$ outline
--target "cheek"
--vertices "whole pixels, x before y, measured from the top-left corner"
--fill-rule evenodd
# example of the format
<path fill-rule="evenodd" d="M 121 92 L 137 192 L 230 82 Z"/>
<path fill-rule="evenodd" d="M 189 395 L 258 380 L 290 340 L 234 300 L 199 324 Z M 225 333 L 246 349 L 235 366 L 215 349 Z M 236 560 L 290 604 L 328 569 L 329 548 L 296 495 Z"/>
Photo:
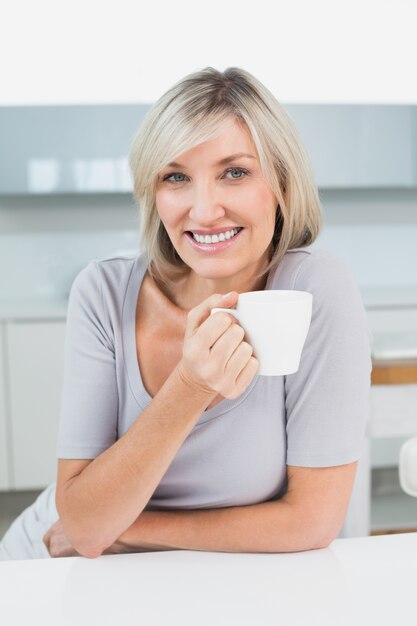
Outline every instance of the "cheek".
<path fill-rule="evenodd" d="M 276 212 L 278 203 L 274 196 L 268 188 L 259 188 L 246 193 L 241 206 L 244 207 L 249 221 L 256 221 L 262 230 L 267 230 L 274 229 L 275 225 Z"/>
<path fill-rule="evenodd" d="M 276 215 L 277 211 L 278 201 L 274 194 L 269 187 L 263 189 L 262 196 L 262 202 L 261 206 L 264 207 L 264 218 L 266 227 L 274 229 L 275 225 Z"/>
<path fill-rule="evenodd" d="M 164 224 L 169 225 L 173 225 L 180 216 L 180 205 L 178 197 L 177 199 L 172 193 L 161 191 L 157 192 L 155 198 L 156 208 L 160 218 Z"/>

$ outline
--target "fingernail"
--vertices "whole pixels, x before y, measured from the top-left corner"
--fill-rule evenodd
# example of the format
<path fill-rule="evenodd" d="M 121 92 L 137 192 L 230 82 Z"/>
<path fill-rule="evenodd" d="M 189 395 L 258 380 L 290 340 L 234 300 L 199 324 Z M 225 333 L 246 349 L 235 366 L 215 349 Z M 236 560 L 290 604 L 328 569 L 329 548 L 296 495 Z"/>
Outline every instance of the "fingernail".
<path fill-rule="evenodd" d="M 229 292 L 225 294 L 222 296 L 222 299 L 225 299 L 229 297 L 232 293 L 233 292 Z"/>

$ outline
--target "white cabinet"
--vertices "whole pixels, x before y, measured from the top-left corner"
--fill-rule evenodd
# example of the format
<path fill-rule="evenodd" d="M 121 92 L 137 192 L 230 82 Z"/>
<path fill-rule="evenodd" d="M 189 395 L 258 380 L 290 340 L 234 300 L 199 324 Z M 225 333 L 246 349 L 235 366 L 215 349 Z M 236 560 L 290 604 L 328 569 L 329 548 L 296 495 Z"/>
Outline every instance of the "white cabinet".
<path fill-rule="evenodd" d="M 375 385 L 371 387 L 372 436 L 376 438 L 389 438 L 398 437 L 407 438 L 417 435 L 417 384 L 403 384 Z"/>
<path fill-rule="evenodd" d="M 0 194 L 51 193 L 87 193 L 132 192 L 132 185 L 127 166 L 127 151 L 133 137 L 149 109 L 149 105 L 130 104 L 126 105 L 100 105 L 0 107 L 0 123 L 2 140 L 0 144 Z M 417 140 L 416 135 L 417 106 L 413 105 L 303 104 L 283 104 L 294 121 L 309 154 L 318 185 L 324 188 L 417 187 L 416 151 Z"/>
<path fill-rule="evenodd" d="M 417 383 L 407 384 L 373 385 L 371 389 L 371 410 L 372 420 L 371 424 L 372 450 L 371 467 L 376 468 L 390 467 L 398 466 L 400 449 L 403 443 L 411 437 L 417 435 Z"/>
<path fill-rule="evenodd" d="M 360 188 L 415 187 L 417 183 L 415 161 L 416 139 L 415 133 L 416 107 L 404 105 L 367 105 L 341 104 L 303 105 L 286 106 L 295 123 L 309 154 L 318 186 L 324 188 Z"/>
<path fill-rule="evenodd" d="M 43 321 L 19 321 L 6 323 L 10 409 L 9 421 L 11 432 L 11 447 L 9 451 L 13 469 L 9 484 L 11 489 L 37 489 L 42 488 L 56 479 L 56 442 L 60 408 L 63 374 L 65 321 Z"/>
<path fill-rule="evenodd" d="M 0 145 L 0 194 L 42 193 L 131 193 L 132 185 L 127 162 L 127 151 L 134 135 L 150 105 L 131 104 L 127 105 L 30 106 L 20 107 L 0 107 L 1 140 Z"/>
<path fill-rule="evenodd" d="M 372 416 L 371 433 L 372 437 L 371 448 L 371 459 L 372 469 L 398 466 L 400 449 L 402 445 L 410 436 L 417 435 L 417 383 L 403 384 L 373 385 L 371 389 L 371 412 Z M 373 337 L 373 353 L 380 356 L 384 352 L 394 358 L 396 353 L 402 359 L 407 359 L 407 351 L 401 355 L 401 351 L 415 349 L 417 333 L 417 311 L 414 300 L 407 301 L 407 290 L 398 288 L 395 294 L 398 299 L 402 298 L 402 308 L 396 308 L 394 302 L 386 308 L 379 308 L 376 301 L 373 309 L 367 311 L 370 327 Z M 379 365 L 383 366 L 385 361 L 379 361 Z"/>
<path fill-rule="evenodd" d="M 7 490 L 9 485 L 9 481 L 8 462 L 9 458 L 7 453 L 8 447 L 8 428 L 6 404 L 6 367 L 5 369 L 6 354 L 4 348 L 5 324 L 0 323 L 0 490 Z"/>

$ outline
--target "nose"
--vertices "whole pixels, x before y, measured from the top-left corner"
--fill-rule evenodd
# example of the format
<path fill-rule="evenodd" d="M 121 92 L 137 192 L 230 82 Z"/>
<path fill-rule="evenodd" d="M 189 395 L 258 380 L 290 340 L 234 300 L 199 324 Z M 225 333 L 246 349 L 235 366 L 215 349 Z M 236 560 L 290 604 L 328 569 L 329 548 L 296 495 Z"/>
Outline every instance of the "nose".
<path fill-rule="evenodd" d="M 214 186 L 207 183 L 201 183 L 194 186 L 189 215 L 190 218 L 195 224 L 209 226 L 218 222 L 225 214 L 225 210 L 221 202 L 217 192 Z"/>

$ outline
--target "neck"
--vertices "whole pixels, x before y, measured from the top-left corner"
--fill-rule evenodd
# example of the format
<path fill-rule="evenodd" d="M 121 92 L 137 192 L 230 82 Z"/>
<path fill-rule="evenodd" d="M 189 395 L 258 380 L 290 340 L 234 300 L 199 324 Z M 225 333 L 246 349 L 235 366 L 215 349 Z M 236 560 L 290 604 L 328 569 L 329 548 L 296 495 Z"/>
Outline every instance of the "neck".
<path fill-rule="evenodd" d="M 233 290 L 239 293 L 261 290 L 265 288 L 269 276 L 265 275 L 260 278 L 255 278 L 253 272 L 249 275 L 239 275 L 229 276 L 219 279 L 203 278 L 191 270 L 187 274 L 174 280 L 168 284 L 163 282 L 156 277 L 154 281 L 155 286 L 178 312 L 184 315 L 190 310 L 215 293 L 223 294 Z"/>

